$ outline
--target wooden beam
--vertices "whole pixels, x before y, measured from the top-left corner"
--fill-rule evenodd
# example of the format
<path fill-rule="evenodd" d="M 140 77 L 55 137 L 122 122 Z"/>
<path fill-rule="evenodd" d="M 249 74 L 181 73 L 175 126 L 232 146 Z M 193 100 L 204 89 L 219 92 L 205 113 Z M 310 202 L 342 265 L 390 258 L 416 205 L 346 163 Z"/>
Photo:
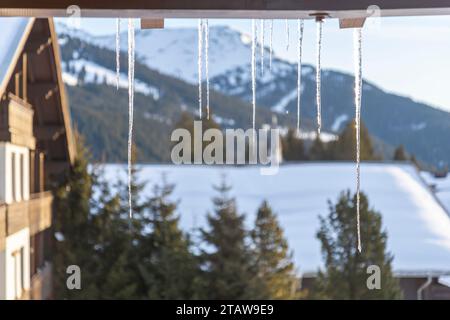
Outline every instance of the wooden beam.
<path fill-rule="evenodd" d="M 49 48 L 51 48 L 52 43 L 51 38 L 46 38 L 48 39 L 37 41 L 30 41 L 27 43 L 26 50 L 32 53 L 39 55 L 46 49 Z"/>
<path fill-rule="evenodd" d="M 27 55 L 25 52 L 22 57 L 22 89 L 23 97 L 22 97 L 25 102 L 28 102 L 27 90 L 28 72 L 28 62 Z"/>
<path fill-rule="evenodd" d="M 54 93 L 58 92 L 58 86 L 56 83 L 52 82 L 37 82 L 39 83 L 35 83 L 29 84 L 28 92 L 30 97 L 39 98 L 43 97 L 47 99 L 53 95 Z"/>
<path fill-rule="evenodd" d="M 376 5 L 380 8 L 381 16 L 400 16 L 439 15 L 450 14 L 450 0 L 376 0 L 347 0 L 343 1 L 321 0 L 199 0 L 192 1 L 180 0 L 125 0 L 105 1 L 77 0 L 75 4 L 79 7 L 81 17 L 110 17 L 161 18 L 293 18 L 311 18 L 311 14 L 319 12 L 327 12 L 331 18 L 345 18 L 368 17 L 367 9 Z M 0 14 L 5 16 L 68 17 L 67 9 L 74 4 L 74 0 L 2 0 Z"/>
<path fill-rule="evenodd" d="M 341 29 L 350 28 L 361 28 L 363 27 L 366 20 L 365 18 L 355 18 L 351 19 L 341 19 L 339 20 L 339 24 Z"/>
<path fill-rule="evenodd" d="M 63 135 L 66 131 L 64 126 L 52 125 L 48 125 L 44 126 L 39 126 L 35 127 L 34 133 L 35 137 L 39 140 L 49 140 L 53 141 L 58 139 L 61 135 Z"/>
<path fill-rule="evenodd" d="M 164 27 L 164 19 L 141 19 L 141 29 L 163 29 Z"/>

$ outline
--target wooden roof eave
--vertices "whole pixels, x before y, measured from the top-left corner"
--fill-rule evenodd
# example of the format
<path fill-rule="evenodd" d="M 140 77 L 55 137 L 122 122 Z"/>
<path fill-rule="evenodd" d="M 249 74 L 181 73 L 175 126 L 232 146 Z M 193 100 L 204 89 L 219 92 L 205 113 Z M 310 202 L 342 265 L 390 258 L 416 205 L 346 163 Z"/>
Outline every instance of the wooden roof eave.
<path fill-rule="evenodd" d="M 371 0 L 347 0 L 343 1 L 329 0 L 199 0 L 192 1 L 178 0 L 126 0 L 104 1 L 79 0 L 75 3 L 71 0 L 3 0 L 0 6 L 0 16 L 67 17 L 74 13 L 69 9 L 75 4 L 81 9 L 81 17 L 124 17 L 147 18 L 305 18 L 314 18 L 317 13 L 324 13 L 331 18 L 362 18 L 374 15 L 373 8 L 380 8 L 375 14 L 382 16 L 406 16 L 439 15 L 450 14 L 450 0 L 379 0 L 375 2 Z"/>
<path fill-rule="evenodd" d="M 67 99 L 64 83 L 62 79 L 62 71 L 60 61 L 60 55 L 57 36 L 55 29 L 54 23 L 52 18 L 48 18 L 49 25 L 51 37 L 53 53 L 54 57 L 54 61 L 56 69 L 56 74 L 58 83 L 62 115 L 64 124 L 65 130 L 66 141 L 69 159 L 71 164 L 75 162 L 76 150 L 74 138 L 72 130 L 70 112 L 69 105 Z"/>

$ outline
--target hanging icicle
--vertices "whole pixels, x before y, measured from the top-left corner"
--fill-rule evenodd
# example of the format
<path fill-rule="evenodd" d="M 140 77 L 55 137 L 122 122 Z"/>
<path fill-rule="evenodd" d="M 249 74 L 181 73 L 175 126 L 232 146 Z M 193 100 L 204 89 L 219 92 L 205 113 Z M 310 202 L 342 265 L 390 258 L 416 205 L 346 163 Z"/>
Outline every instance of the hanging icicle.
<path fill-rule="evenodd" d="M 303 40 L 304 22 L 302 19 L 298 19 L 298 42 L 297 63 L 298 74 L 297 77 L 297 134 L 301 133 L 300 132 L 300 110 L 301 92 L 301 88 L 302 56 L 302 44 Z"/>
<path fill-rule="evenodd" d="M 252 122 L 253 130 L 255 130 L 255 125 L 256 93 L 256 24 L 255 19 L 252 19 L 252 59 L 251 63 L 252 83 L 252 110 L 253 108 Z"/>
<path fill-rule="evenodd" d="M 265 74 L 264 73 L 264 46 L 265 38 L 264 40 L 265 32 L 265 23 L 264 19 L 261 19 L 260 24 L 260 41 L 261 59 L 261 75 Z"/>
<path fill-rule="evenodd" d="M 360 125 L 361 109 L 362 87 L 362 29 L 359 28 L 354 30 L 354 50 L 355 72 L 355 83 L 354 87 L 355 105 L 355 120 L 356 142 L 356 175 L 357 215 L 357 231 L 358 251 L 361 252 L 361 245 L 360 222 Z"/>
<path fill-rule="evenodd" d="M 273 47 L 273 18 L 270 22 L 270 36 L 269 43 L 270 51 L 269 56 L 270 54 L 269 61 L 269 66 L 270 72 L 272 69 L 272 65 Z"/>
<path fill-rule="evenodd" d="M 202 119 L 202 48 L 203 38 L 203 20 L 199 18 L 198 23 L 198 87 L 199 93 L 198 91 L 199 97 L 198 96 L 199 107 L 199 118 Z"/>
<path fill-rule="evenodd" d="M 116 21 L 116 66 L 116 86 L 117 90 L 119 89 L 120 75 L 120 18 L 117 18 Z"/>
<path fill-rule="evenodd" d="M 132 174 L 132 152 L 133 130 L 134 103 L 134 77 L 135 55 L 135 36 L 134 23 L 133 19 L 129 19 L 128 22 L 128 82 L 129 104 L 129 121 L 128 144 L 128 191 L 129 211 L 129 215 L 131 219 L 133 213 L 132 202 L 131 182 Z"/>
<path fill-rule="evenodd" d="M 316 47 L 317 45 L 316 68 L 316 96 L 317 112 L 317 116 L 318 134 L 320 137 L 321 127 L 321 58 L 322 36 L 322 23 L 323 23 L 321 19 L 316 20 L 317 34 L 317 42 Z"/>
<path fill-rule="evenodd" d="M 206 96 L 207 116 L 208 121 L 210 118 L 210 91 L 209 70 L 209 23 L 208 19 L 205 19 L 204 25 L 205 31 L 205 60 L 206 90 Z"/>
<path fill-rule="evenodd" d="M 289 34 L 289 22 L 287 18 L 285 21 L 286 32 L 287 40 L 286 49 L 288 52 L 289 48 L 290 37 Z"/>

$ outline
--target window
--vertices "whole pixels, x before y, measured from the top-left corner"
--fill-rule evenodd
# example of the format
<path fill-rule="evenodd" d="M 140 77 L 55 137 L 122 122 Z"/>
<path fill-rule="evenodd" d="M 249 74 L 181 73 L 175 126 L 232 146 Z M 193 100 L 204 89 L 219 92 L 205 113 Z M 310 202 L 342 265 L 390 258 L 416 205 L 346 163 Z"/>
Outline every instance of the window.
<path fill-rule="evenodd" d="M 25 184 L 24 178 L 25 180 L 24 167 L 24 163 L 25 159 L 24 158 L 24 154 L 20 154 L 20 181 L 19 179 L 20 187 L 20 196 L 23 201 L 25 196 L 25 192 L 24 188 Z"/>
<path fill-rule="evenodd" d="M 12 152 L 11 155 L 11 171 L 12 188 L 11 190 L 13 202 L 17 200 L 16 193 L 16 156 L 14 152 Z"/>
<path fill-rule="evenodd" d="M 13 276 L 14 284 L 14 295 L 16 299 L 22 298 L 22 294 L 24 289 L 24 249 L 22 246 L 22 248 L 12 253 L 14 270 L 14 278 Z"/>

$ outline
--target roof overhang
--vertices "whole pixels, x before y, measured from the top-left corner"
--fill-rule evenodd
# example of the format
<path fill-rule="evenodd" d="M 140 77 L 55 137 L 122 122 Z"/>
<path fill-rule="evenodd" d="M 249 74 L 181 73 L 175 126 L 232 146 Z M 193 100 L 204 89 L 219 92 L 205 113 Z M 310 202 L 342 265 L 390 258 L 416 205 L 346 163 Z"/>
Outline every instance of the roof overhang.
<path fill-rule="evenodd" d="M 358 18 L 374 16 L 409 16 L 442 15 L 450 14 L 450 0 L 346 0 L 342 1 L 330 0 L 195 0 L 191 1 L 181 0 L 100 0 L 96 1 L 88 0 L 79 0 L 75 2 L 71 0 L 3 0 L 0 6 L 0 16 L 66 17 L 73 14 L 72 8 L 74 4 L 80 8 L 82 17 L 125 17 L 148 18 L 296 18 L 313 18 L 318 14 L 324 14 L 332 18 Z"/>

